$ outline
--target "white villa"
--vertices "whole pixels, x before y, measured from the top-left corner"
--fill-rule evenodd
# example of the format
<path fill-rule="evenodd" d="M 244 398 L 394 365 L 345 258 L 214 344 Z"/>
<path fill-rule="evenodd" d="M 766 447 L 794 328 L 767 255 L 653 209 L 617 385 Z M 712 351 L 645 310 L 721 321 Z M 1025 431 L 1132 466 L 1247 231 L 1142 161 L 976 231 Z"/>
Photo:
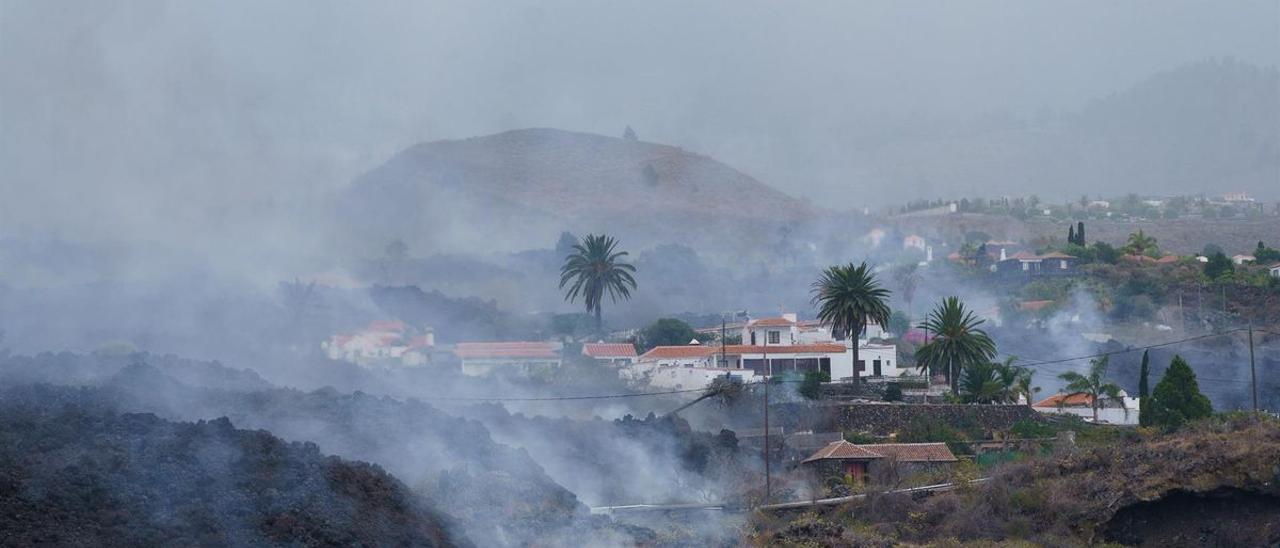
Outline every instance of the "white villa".
<path fill-rule="evenodd" d="M 827 372 L 833 381 L 850 380 L 855 373 L 850 342 L 833 338 L 829 328 L 816 321 L 798 321 L 794 313 L 784 316 L 751 320 L 741 326 L 741 344 L 719 345 L 695 344 L 656 347 L 638 357 L 635 364 L 620 373 L 626 378 L 664 388 L 693 389 L 705 387 L 717 376 L 733 376 L 745 381 L 759 380 L 783 373 L 817 371 Z M 872 325 L 859 338 L 859 361 L 857 370 L 859 377 L 880 376 L 894 377 L 912 373 L 907 369 L 899 369 L 895 346 L 891 344 L 872 344 L 868 339 L 884 337 L 882 326 Z"/>
<path fill-rule="evenodd" d="M 358 332 L 334 335 L 329 340 L 321 342 L 321 348 L 330 359 L 348 361 L 366 368 L 378 367 L 417 366 L 425 365 L 429 361 L 432 350 L 435 344 L 433 331 L 429 328 L 420 330 L 412 328 L 400 320 L 374 321 Z"/>

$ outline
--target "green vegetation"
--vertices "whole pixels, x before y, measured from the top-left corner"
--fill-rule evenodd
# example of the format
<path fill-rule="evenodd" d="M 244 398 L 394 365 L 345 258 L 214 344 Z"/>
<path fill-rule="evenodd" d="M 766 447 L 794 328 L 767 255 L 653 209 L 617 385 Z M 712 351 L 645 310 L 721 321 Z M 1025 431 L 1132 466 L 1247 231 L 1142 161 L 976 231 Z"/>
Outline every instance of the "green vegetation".
<path fill-rule="evenodd" d="M 1059 378 L 1067 382 L 1065 389 L 1066 393 L 1080 393 L 1088 395 L 1091 401 L 1091 406 L 1094 423 L 1098 420 L 1098 408 L 1103 398 L 1118 399 L 1120 395 L 1121 387 L 1113 383 L 1106 382 L 1106 377 L 1109 360 L 1109 356 L 1103 356 L 1102 358 L 1090 360 L 1090 367 L 1087 376 L 1071 371 L 1060 374 Z"/>
<path fill-rule="evenodd" d="M 1031 386 L 1033 370 L 1024 367 L 1013 365 L 1013 357 L 1002 363 L 982 362 L 971 364 L 962 370 L 959 391 L 960 400 L 965 403 L 1016 403 L 1021 395 L 1029 404 L 1032 396 L 1040 388 Z"/>
<path fill-rule="evenodd" d="M 945 372 L 954 394 L 958 393 L 960 372 L 966 367 L 974 364 L 987 363 L 996 355 L 995 343 L 980 326 L 984 321 L 976 317 L 972 311 L 967 310 L 958 297 L 947 298 L 934 309 L 919 326 L 931 334 L 931 339 L 916 351 L 917 366 L 924 372 L 941 370 Z"/>
<path fill-rule="evenodd" d="M 1235 273 L 1235 266 L 1230 259 L 1223 252 L 1218 252 L 1208 257 L 1208 261 L 1204 265 L 1203 273 L 1209 280 L 1218 280 L 1229 276 Z"/>
<path fill-rule="evenodd" d="M 1255 262 L 1265 266 L 1276 262 L 1280 262 L 1280 250 L 1272 248 L 1266 246 L 1263 241 L 1259 241 L 1254 252 Z"/>
<path fill-rule="evenodd" d="M 1139 376 L 1139 404 L 1140 408 L 1139 417 L 1139 425 L 1144 426 L 1151 426 L 1149 383 L 1149 350 L 1144 350 L 1141 360 Z"/>
<path fill-rule="evenodd" d="M 643 353 L 657 346 L 675 346 L 688 344 L 693 340 L 705 342 L 711 338 L 706 336 L 700 336 L 690 325 L 683 321 L 675 318 L 662 318 L 639 330 L 635 342 L 639 352 Z"/>
<path fill-rule="evenodd" d="M 1210 416 L 1213 412 L 1210 400 L 1200 392 L 1195 374 L 1183 358 L 1179 355 L 1175 355 L 1168 369 L 1161 380 L 1154 389 L 1150 399 L 1150 424 L 1169 430 L 1178 428 L 1190 421 Z"/>
<path fill-rule="evenodd" d="M 566 256 L 562 267 L 559 287 L 563 289 L 569 285 L 565 298 L 572 303 L 577 297 L 582 296 L 587 313 L 594 313 L 597 331 L 603 331 L 601 312 L 602 299 L 606 291 L 615 304 L 619 298 L 630 299 L 630 290 L 637 288 L 634 277 L 635 267 L 622 261 L 629 253 L 617 250 L 617 240 L 610 236 L 589 234 L 571 247 L 573 251 Z"/>
<path fill-rule="evenodd" d="M 870 321 L 887 326 L 891 313 L 887 303 L 891 291 L 882 287 L 867 263 L 863 262 L 859 265 L 850 264 L 829 266 L 812 285 L 813 302 L 818 308 L 817 318 L 829 325 L 834 336 L 856 340 Z M 858 346 L 855 342 L 852 346 L 852 360 L 855 365 L 859 363 Z M 859 374 L 856 370 L 853 375 L 855 390 L 859 382 Z"/>
<path fill-rule="evenodd" d="M 1133 255 L 1141 255 L 1155 257 L 1159 256 L 1159 249 L 1156 238 L 1145 234 L 1143 230 L 1139 229 L 1136 233 L 1130 233 L 1126 244 L 1123 248 L 1123 252 Z"/>
<path fill-rule="evenodd" d="M 809 371 L 805 373 L 798 389 L 799 394 L 803 397 L 810 400 L 816 400 L 821 398 L 822 392 L 822 383 L 826 382 L 830 382 L 830 374 L 820 371 Z"/>
<path fill-rule="evenodd" d="M 889 402 L 902 401 L 903 399 L 903 394 L 901 384 L 896 382 L 887 383 L 886 388 L 882 397 L 883 401 Z"/>

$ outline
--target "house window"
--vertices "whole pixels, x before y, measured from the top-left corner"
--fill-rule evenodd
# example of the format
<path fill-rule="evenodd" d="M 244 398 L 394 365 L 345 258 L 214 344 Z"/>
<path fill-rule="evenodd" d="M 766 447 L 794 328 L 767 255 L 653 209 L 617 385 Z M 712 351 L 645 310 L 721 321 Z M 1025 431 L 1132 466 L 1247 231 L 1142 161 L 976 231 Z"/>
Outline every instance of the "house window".
<path fill-rule="evenodd" d="M 1022 267 L 1022 270 L 1027 271 L 1029 271 L 1030 263 L 1026 262 L 1022 262 L 1024 263 L 1021 263 Z"/>
<path fill-rule="evenodd" d="M 780 331 L 768 331 L 768 344 L 780 344 Z"/>
<path fill-rule="evenodd" d="M 756 333 L 755 331 L 751 331 L 750 334 L 750 345 L 754 346 L 757 344 Z"/>
<path fill-rule="evenodd" d="M 857 370 L 859 373 L 864 372 L 866 368 L 866 364 L 865 360 L 858 360 L 857 365 Z"/>
<path fill-rule="evenodd" d="M 1060 263 L 1060 268 L 1064 270 L 1067 269 L 1067 261 L 1065 260 L 1061 260 Z"/>

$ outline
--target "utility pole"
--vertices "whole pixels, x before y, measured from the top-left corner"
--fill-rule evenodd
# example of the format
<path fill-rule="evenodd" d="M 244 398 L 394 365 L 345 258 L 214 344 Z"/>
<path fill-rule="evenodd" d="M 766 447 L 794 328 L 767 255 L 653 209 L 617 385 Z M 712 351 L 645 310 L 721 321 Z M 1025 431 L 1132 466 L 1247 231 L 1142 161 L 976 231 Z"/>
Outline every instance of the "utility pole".
<path fill-rule="evenodd" d="M 766 329 L 763 344 L 763 357 L 765 364 L 765 370 L 770 374 L 765 380 L 764 415 L 764 460 L 766 476 L 766 483 L 765 504 L 771 500 L 770 440 L 769 417 L 769 385 L 771 381 L 771 366 L 767 356 L 768 330 Z"/>
<path fill-rule="evenodd" d="M 1257 388 L 1256 371 L 1254 352 L 1253 330 L 1251 322 L 1248 333 L 1250 356 L 1251 382 L 1252 401 L 1255 420 L 1257 419 L 1259 413 Z"/>

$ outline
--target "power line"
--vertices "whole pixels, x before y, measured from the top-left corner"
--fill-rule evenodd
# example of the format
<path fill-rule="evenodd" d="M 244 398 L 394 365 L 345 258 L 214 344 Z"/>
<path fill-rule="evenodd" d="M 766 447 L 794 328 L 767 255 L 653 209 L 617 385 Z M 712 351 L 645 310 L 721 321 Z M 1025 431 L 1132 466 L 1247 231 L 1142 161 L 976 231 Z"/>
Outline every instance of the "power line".
<path fill-rule="evenodd" d="M 1244 328 L 1237 328 L 1220 333 L 1209 334 L 1172 341 L 1137 347 L 1130 347 L 1125 349 L 1082 356 L 1049 360 L 1037 360 L 1021 364 L 1025 366 L 1034 366 L 1063 363 L 1074 361 L 1104 357 L 1114 354 L 1118 354 L 1169 346 L 1199 340 L 1224 336 L 1234 332 L 1244 331 Z"/>

